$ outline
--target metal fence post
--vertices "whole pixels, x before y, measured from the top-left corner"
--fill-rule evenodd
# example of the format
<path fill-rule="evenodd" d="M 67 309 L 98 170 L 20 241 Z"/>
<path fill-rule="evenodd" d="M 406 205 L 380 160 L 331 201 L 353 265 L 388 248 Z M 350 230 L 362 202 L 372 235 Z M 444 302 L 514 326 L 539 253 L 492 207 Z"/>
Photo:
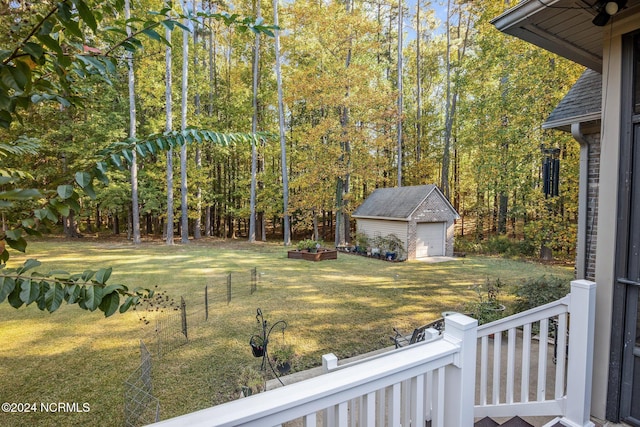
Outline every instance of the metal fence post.
<path fill-rule="evenodd" d="M 254 267 L 251 271 L 251 285 L 250 294 L 253 295 L 257 288 L 257 267 Z"/>
<path fill-rule="evenodd" d="M 186 308 L 186 304 L 183 297 L 181 295 L 181 310 L 182 328 L 182 332 L 187 340 L 188 342 L 188 330 L 187 325 Z"/>
<path fill-rule="evenodd" d="M 205 305 L 205 321 L 208 320 L 209 311 L 208 300 L 208 285 L 205 285 L 204 301 Z"/>

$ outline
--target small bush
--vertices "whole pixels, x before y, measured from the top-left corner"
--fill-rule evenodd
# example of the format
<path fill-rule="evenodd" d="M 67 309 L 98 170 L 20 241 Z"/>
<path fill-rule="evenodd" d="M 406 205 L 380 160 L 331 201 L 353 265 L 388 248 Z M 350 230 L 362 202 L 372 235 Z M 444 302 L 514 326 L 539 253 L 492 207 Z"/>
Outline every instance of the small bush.
<path fill-rule="evenodd" d="M 472 238 L 464 237 L 455 237 L 455 252 L 477 254 L 484 253 L 483 243 Z"/>
<path fill-rule="evenodd" d="M 315 250 L 321 247 L 322 243 L 321 241 L 317 241 L 312 239 L 306 239 L 299 242 L 298 241 L 297 248 L 299 250 L 308 250 L 310 251 Z"/>
<path fill-rule="evenodd" d="M 503 235 L 501 236 L 492 236 L 485 240 L 477 240 L 470 238 L 456 238 L 455 243 L 455 248 L 456 252 L 460 252 L 480 254 L 505 255 L 509 257 L 534 256 L 539 248 L 537 247 L 535 242 L 526 238 L 522 240 L 512 239 Z"/>
<path fill-rule="evenodd" d="M 514 287 L 513 293 L 516 297 L 514 307 L 515 312 L 521 312 L 554 301 L 563 297 L 570 292 L 570 285 L 566 280 L 553 276 L 541 276 L 541 277 L 530 279 L 521 284 Z"/>
<path fill-rule="evenodd" d="M 265 379 L 262 372 L 251 367 L 243 367 L 240 373 L 238 380 L 238 385 L 240 390 L 245 397 L 262 392 L 266 389 Z"/>
<path fill-rule="evenodd" d="M 465 308 L 466 312 L 472 317 L 478 320 L 479 325 L 492 322 L 505 316 L 505 306 L 499 301 L 499 297 L 505 284 L 498 278 L 493 282 L 487 280 L 486 284 L 483 289 L 482 285 L 476 285 L 475 290 L 477 294 L 477 301 L 468 304 Z"/>
<path fill-rule="evenodd" d="M 384 256 L 386 252 L 391 253 L 395 253 L 398 260 L 402 260 L 406 259 L 406 253 L 403 241 L 394 234 L 390 234 L 385 236 L 378 236 L 374 237 L 371 242 L 372 246 L 378 249 L 380 254 Z"/>

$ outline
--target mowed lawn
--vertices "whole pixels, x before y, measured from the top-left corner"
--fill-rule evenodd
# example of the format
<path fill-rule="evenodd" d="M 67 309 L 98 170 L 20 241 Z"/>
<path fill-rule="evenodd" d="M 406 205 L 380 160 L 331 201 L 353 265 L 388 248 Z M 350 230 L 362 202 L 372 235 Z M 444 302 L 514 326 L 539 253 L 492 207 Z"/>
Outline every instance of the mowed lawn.
<path fill-rule="evenodd" d="M 210 286 L 210 320 L 195 323 L 189 330 L 189 342 L 161 357 L 153 356 L 153 394 L 160 399 L 162 419 L 205 408 L 237 397 L 239 371 L 246 366 L 259 367 L 260 360 L 252 357 L 248 342 L 251 335 L 259 332 L 255 317 L 256 309 L 261 308 L 268 322 L 284 319 L 289 324 L 285 334 L 275 333 L 271 345 L 293 344 L 297 355 L 293 370 L 300 370 L 321 364 L 321 355 L 331 352 L 342 358 L 389 346 L 393 327 L 407 331 L 440 317 L 442 310 L 463 310 L 466 303 L 477 298 L 472 286 L 496 279 L 511 285 L 531 277 L 554 275 L 571 279 L 574 267 L 474 256 L 436 264 L 417 262 L 392 263 L 340 253 L 338 260 L 317 263 L 286 259 L 286 248 L 276 243 L 227 242 L 207 239 L 187 245 L 166 246 L 158 242 L 147 242 L 138 247 L 126 243 L 85 238 L 77 240 L 53 239 L 30 242 L 25 256 L 13 252 L 9 266 L 16 266 L 27 257 L 43 261 L 42 271 L 61 269 L 74 272 L 111 266 L 114 270 L 110 283 L 123 283 L 132 288 L 138 286 L 155 287 L 176 300 L 183 295 L 189 311 L 203 310 L 204 285 Z M 32 306 L 15 310 L 6 301 L 0 305 L 0 402 L 36 404 L 37 413 L 0 413 L 0 426 L 114 426 L 123 424 L 124 382 L 140 363 L 140 339 L 155 353 L 155 312 L 132 311 L 106 318 L 98 311 L 91 313 L 74 306 L 64 306 L 54 314 L 44 313 Z M 40 403 L 77 403 L 84 412 L 40 412 Z M 258 290 L 251 296 L 248 291 L 250 269 L 255 267 L 259 274 Z M 226 275 L 230 271 L 234 282 L 232 302 L 226 303 Z"/>

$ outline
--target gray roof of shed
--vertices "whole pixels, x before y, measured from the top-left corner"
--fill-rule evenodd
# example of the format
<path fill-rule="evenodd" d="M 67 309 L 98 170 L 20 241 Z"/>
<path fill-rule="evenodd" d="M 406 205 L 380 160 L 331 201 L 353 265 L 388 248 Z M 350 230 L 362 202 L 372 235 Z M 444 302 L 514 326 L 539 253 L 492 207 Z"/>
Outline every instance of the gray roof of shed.
<path fill-rule="evenodd" d="M 550 115 L 542 126 L 545 129 L 558 129 L 569 131 L 572 123 L 582 123 L 595 122 L 601 119 L 602 75 L 594 70 L 587 69 L 580 77 Z"/>
<path fill-rule="evenodd" d="M 370 195 L 365 200 L 355 211 L 352 215 L 354 217 L 374 217 L 394 219 L 408 219 L 411 215 L 429 195 L 436 191 L 449 206 L 456 217 L 458 214 L 434 184 L 418 186 L 409 186 L 377 189 Z"/>

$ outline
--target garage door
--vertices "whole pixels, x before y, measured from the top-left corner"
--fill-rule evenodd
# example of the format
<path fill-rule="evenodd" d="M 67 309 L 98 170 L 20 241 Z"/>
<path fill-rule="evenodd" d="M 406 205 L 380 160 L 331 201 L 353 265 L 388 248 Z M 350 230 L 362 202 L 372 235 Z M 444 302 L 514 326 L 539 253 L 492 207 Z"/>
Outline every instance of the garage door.
<path fill-rule="evenodd" d="M 421 223 L 417 225 L 416 259 L 433 256 L 441 256 L 445 255 L 445 222 L 436 222 L 434 223 Z"/>

